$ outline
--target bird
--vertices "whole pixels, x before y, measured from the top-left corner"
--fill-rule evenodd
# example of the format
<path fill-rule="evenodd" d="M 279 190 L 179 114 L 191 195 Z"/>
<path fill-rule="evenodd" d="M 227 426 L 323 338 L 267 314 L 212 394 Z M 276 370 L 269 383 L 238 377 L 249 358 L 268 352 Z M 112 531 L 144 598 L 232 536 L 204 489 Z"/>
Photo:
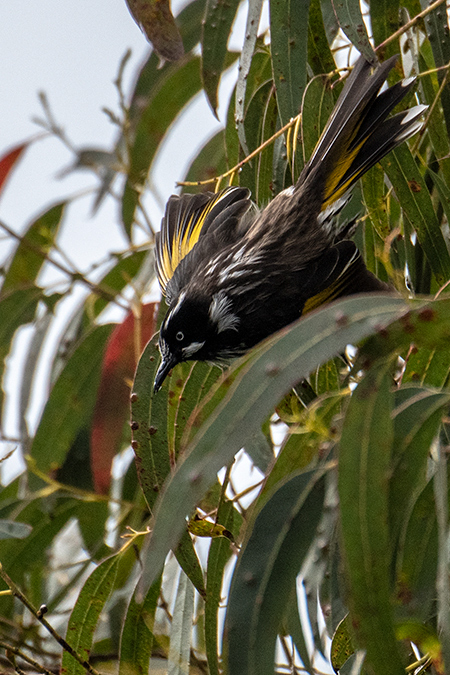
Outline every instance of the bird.
<path fill-rule="evenodd" d="M 410 77 L 383 89 L 383 85 L 398 59 L 396 55 L 374 66 L 362 56 L 355 63 L 313 152 L 294 185 L 282 191 L 260 212 L 252 202 L 250 192 L 246 187 L 230 186 L 218 192 L 175 195 L 169 198 L 155 245 L 155 269 L 168 308 L 159 333 L 160 364 L 155 377 L 154 392 L 158 391 L 174 365 L 189 360 L 205 361 L 224 366 L 269 336 L 295 321 L 302 315 L 339 297 L 366 292 L 392 291 L 391 287 L 375 277 L 366 267 L 361 254 L 351 239 L 351 224 L 338 225 L 337 216 L 350 197 L 351 188 L 360 177 L 393 149 L 412 136 L 421 128 L 425 105 L 417 105 L 392 115 L 392 111 L 414 86 L 415 78 Z"/>

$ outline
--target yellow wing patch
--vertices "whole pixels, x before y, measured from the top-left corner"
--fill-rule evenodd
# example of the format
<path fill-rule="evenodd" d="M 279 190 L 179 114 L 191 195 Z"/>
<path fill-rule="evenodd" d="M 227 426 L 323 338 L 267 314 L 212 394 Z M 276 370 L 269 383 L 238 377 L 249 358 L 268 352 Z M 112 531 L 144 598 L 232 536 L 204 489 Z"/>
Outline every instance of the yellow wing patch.
<path fill-rule="evenodd" d="M 184 207 L 180 197 L 170 198 L 176 200 L 171 205 L 170 200 L 163 220 L 156 247 L 156 271 L 161 288 L 164 295 L 168 283 L 180 263 L 194 247 L 200 236 L 206 220 L 213 208 L 223 200 L 230 192 L 240 188 L 229 187 L 213 195 L 205 202 L 206 195 L 191 195 L 192 199 L 185 202 Z"/>

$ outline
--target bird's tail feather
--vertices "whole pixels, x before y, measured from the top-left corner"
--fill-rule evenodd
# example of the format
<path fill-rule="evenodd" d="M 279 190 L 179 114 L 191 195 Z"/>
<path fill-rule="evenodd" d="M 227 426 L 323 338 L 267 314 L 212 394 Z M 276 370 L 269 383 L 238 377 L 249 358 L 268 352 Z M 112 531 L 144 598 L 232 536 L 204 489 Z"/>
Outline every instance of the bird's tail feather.
<path fill-rule="evenodd" d="M 388 118 L 388 114 L 406 96 L 414 84 L 414 78 L 409 78 L 400 82 L 380 93 L 379 91 L 397 60 L 396 55 L 375 68 L 371 74 L 371 64 L 362 57 L 358 60 L 346 82 L 332 114 L 322 134 L 310 159 L 302 171 L 296 187 L 304 189 L 311 183 L 316 191 L 321 184 L 322 188 L 322 209 L 326 208 L 345 193 L 363 174 L 384 156 L 402 142 L 417 132 L 421 125 L 419 118 L 426 107 L 419 105 Z"/>

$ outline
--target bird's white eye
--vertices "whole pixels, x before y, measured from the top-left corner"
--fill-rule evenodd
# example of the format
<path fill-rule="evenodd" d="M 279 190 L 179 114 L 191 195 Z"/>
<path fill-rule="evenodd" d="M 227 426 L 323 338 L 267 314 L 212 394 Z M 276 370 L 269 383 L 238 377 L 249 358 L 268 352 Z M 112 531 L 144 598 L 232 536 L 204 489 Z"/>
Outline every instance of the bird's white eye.
<path fill-rule="evenodd" d="M 183 341 L 184 339 L 184 333 L 182 331 L 178 331 L 175 337 L 177 341 Z"/>

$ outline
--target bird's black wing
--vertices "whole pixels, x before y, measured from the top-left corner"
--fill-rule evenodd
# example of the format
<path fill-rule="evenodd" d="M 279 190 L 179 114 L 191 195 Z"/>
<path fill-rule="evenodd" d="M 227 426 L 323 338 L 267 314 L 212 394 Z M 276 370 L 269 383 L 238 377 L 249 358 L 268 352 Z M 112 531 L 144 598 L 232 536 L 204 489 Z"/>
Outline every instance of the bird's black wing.
<path fill-rule="evenodd" d="M 207 235 L 211 242 L 219 241 L 218 237 L 213 236 L 218 230 L 226 232 L 228 228 L 234 232 L 238 220 L 250 207 L 251 203 L 249 190 L 245 188 L 229 187 L 218 193 L 212 193 L 208 192 L 195 195 L 185 194 L 178 196 L 172 196 L 167 203 L 165 214 L 162 220 L 161 229 L 156 238 L 155 258 L 157 275 L 162 292 L 170 302 L 169 296 L 174 296 L 174 289 L 167 289 L 181 263 L 193 250 L 197 243 Z"/>
<path fill-rule="evenodd" d="M 389 286 L 375 277 L 366 267 L 361 255 L 353 241 L 347 240 L 338 242 L 322 254 L 316 261 L 309 263 L 307 270 L 307 280 L 302 289 L 308 296 L 303 308 L 303 314 L 313 310 L 340 297 L 358 293 L 388 291 L 392 290 Z"/>

